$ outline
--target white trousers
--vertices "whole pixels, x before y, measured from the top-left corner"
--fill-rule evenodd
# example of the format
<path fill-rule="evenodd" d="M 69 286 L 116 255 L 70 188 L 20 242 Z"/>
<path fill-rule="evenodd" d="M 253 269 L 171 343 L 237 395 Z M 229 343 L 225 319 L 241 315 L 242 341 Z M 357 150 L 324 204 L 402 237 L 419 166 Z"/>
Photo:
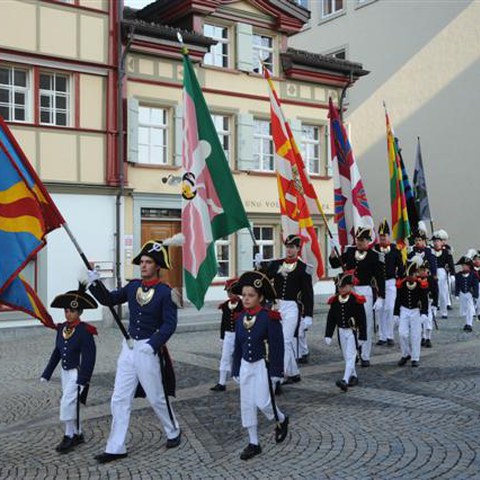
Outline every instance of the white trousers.
<path fill-rule="evenodd" d="M 437 270 L 439 297 L 438 299 L 439 303 L 439 311 L 442 316 L 447 316 L 447 307 L 449 303 L 449 285 L 447 272 L 445 268 L 438 268 Z"/>
<path fill-rule="evenodd" d="M 402 357 L 410 356 L 413 361 L 420 361 L 422 323 L 419 308 L 412 309 L 408 309 L 402 306 L 400 307 L 399 326 L 399 335 Z"/>
<path fill-rule="evenodd" d="M 303 317 L 300 322 L 299 330 L 298 335 L 298 339 L 299 340 L 295 339 L 297 344 L 298 344 L 298 349 L 296 349 L 296 358 L 300 358 L 305 355 L 309 355 L 309 350 L 307 342 L 306 334 L 308 330 L 305 330 L 305 323 Z"/>
<path fill-rule="evenodd" d="M 431 333 L 433 329 L 433 320 L 432 305 L 432 301 L 430 298 L 428 301 L 428 310 L 427 319 L 423 322 L 422 329 L 422 338 L 427 339 L 431 339 Z"/>
<path fill-rule="evenodd" d="M 77 416 L 76 410 L 77 406 L 77 379 L 78 373 L 77 369 L 66 370 L 62 369 L 61 372 L 62 394 L 60 405 L 60 421 L 71 421 L 76 420 Z"/>
<path fill-rule="evenodd" d="M 397 291 L 396 286 L 396 279 L 387 279 L 385 287 L 385 297 L 383 307 L 376 312 L 379 325 L 379 340 L 394 339 L 394 328 L 393 315 Z"/>
<path fill-rule="evenodd" d="M 351 376 L 357 376 L 355 365 L 356 356 L 357 352 L 356 347 L 354 334 L 352 329 L 338 328 L 339 334 L 340 344 L 342 351 L 345 363 L 345 368 L 343 380 L 348 384 L 349 380 Z"/>
<path fill-rule="evenodd" d="M 264 359 L 251 363 L 246 361 L 242 358 L 241 362 L 239 375 L 240 381 L 240 394 L 241 410 L 242 426 L 246 428 L 256 426 L 258 422 L 257 417 L 257 407 L 271 421 L 274 417 L 273 410 L 268 383 L 268 373 Z M 278 415 L 281 420 L 283 413 L 277 408 Z"/>
<path fill-rule="evenodd" d="M 226 381 L 227 375 L 231 374 L 232 361 L 235 344 L 235 332 L 225 332 L 224 338 L 222 346 L 222 351 L 219 370 L 220 370 L 220 379 L 219 383 L 223 385 L 227 382 Z"/>
<path fill-rule="evenodd" d="M 475 307 L 472 294 L 470 292 L 466 293 L 461 292 L 459 293 L 460 307 L 460 315 L 465 317 L 467 325 L 472 326 L 473 324 L 473 318 L 475 314 Z"/>
<path fill-rule="evenodd" d="M 106 448 L 107 453 L 117 454 L 126 453 L 125 441 L 128 429 L 133 398 L 139 381 L 144 389 L 147 399 L 161 422 L 168 439 L 179 436 L 180 430 L 176 418 L 173 426 L 168 412 L 162 380 L 158 355 L 138 351 L 148 340 L 135 340 L 133 349 L 129 349 L 124 339 L 121 353 L 118 359 L 114 389 L 111 401 L 112 422 L 111 429 Z"/>
<path fill-rule="evenodd" d="M 294 336 L 297 325 L 298 317 L 298 307 L 297 302 L 285 300 L 280 300 L 279 309 L 282 319 L 282 327 L 284 339 L 284 372 L 285 376 L 294 376 L 300 374 L 296 360 L 296 344 L 297 340 Z"/>
<path fill-rule="evenodd" d="M 374 334 L 373 309 L 373 294 L 371 286 L 358 286 L 358 285 L 354 287 L 355 292 L 362 295 L 366 298 L 366 302 L 364 305 L 366 316 L 367 340 L 363 343 L 362 348 L 361 358 L 364 360 L 370 360 L 371 353 Z"/>

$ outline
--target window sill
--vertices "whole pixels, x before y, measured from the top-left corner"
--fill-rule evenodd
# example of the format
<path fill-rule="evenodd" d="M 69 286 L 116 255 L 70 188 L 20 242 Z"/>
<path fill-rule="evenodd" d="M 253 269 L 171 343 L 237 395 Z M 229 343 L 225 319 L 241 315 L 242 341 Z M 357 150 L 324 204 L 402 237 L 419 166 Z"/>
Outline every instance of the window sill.
<path fill-rule="evenodd" d="M 221 67 L 213 65 L 203 64 L 202 62 L 201 67 L 207 70 L 217 71 L 239 75 L 242 73 L 240 70 L 234 68 L 228 67 Z"/>
<path fill-rule="evenodd" d="M 180 168 L 181 167 L 165 164 L 148 164 L 128 161 L 127 163 L 131 166 L 134 167 L 144 168 L 148 169 L 169 170 L 179 170 Z"/>
<path fill-rule="evenodd" d="M 242 172 L 247 174 L 248 175 L 264 176 L 268 177 L 272 177 L 276 176 L 276 172 L 274 171 L 251 170 L 239 170 L 239 172 Z"/>
<path fill-rule="evenodd" d="M 357 3 L 354 8 L 356 10 L 360 9 L 369 5 L 376 2 L 378 0 L 366 0 L 365 2 L 361 3 Z"/>
<path fill-rule="evenodd" d="M 322 25 L 334 20 L 345 15 L 347 13 L 345 9 L 340 11 L 323 18 L 320 19 L 318 23 L 318 25 Z"/>

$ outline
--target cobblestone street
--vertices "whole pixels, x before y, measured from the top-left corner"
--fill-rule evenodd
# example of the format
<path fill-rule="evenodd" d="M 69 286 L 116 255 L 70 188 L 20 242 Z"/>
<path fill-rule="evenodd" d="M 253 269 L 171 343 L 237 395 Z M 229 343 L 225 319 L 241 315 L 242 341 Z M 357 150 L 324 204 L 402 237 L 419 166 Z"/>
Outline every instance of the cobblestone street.
<path fill-rule="evenodd" d="M 173 404 L 183 432 L 182 443 L 178 449 L 165 450 L 165 437 L 152 411 L 144 400 L 135 400 L 128 440 L 129 457 L 107 465 L 98 465 L 93 456 L 103 451 L 110 426 L 110 397 L 113 386 L 115 364 L 120 346 L 120 334 L 114 328 L 101 328 L 97 343 L 98 355 L 87 407 L 82 410 L 85 443 L 66 456 L 56 453 L 54 449 L 64 433 L 58 418 L 60 387 L 58 368 L 50 384 L 40 383 L 38 379 L 49 357 L 54 341 L 53 333 L 44 329 L 18 338 L 0 338 L 0 366 L 2 382 L 0 393 L 0 479 L 80 478 L 85 479 L 184 479 L 278 478 L 305 479 L 464 479 L 480 477 L 480 403 L 479 350 L 480 322 L 475 322 L 473 334 L 462 332 L 463 323 L 454 311 L 448 320 L 440 320 L 440 331 L 434 332 L 432 349 L 423 349 L 419 368 L 396 366 L 400 356 L 398 343 L 393 347 L 375 347 L 370 369 L 358 369 L 360 384 L 343 394 L 334 384 L 343 372 L 342 357 L 336 341 L 329 347 L 323 344 L 324 315 L 316 319 L 309 337 L 311 352 L 310 364 L 302 367 L 302 382 L 284 388 L 284 394 L 277 397 L 279 406 L 291 416 L 291 431 L 283 444 L 275 445 L 272 424 L 259 415 L 262 454 L 247 462 L 240 461 L 239 454 L 249 439 L 240 422 L 238 386 L 229 383 L 226 393 L 213 393 L 208 389 L 216 383 L 220 350 L 217 330 L 177 333 L 169 344 L 177 374 L 177 396 Z"/>

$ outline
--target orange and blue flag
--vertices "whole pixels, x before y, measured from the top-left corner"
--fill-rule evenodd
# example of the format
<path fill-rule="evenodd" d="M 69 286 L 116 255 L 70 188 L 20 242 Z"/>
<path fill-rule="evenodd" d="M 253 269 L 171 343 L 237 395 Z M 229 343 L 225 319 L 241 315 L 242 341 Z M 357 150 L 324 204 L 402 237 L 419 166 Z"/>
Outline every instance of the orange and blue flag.
<path fill-rule="evenodd" d="M 53 202 L 46 189 L 31 166 L 22 150 L 16 141 L 4 120 L 0 116 L 0 249 L 2 257 L 0 264 L 0 294 L 11 284 L 19 273 L 44 245 L 45 241 L 45 235 L 54 229 L 60 227 L 65 221 Z"/>
<path fill-rule="evenodd" d="M 56 325 L 33 289 L 20 274 L 13 279 L 13 280 L 0 296 L 0 304 L 3 304 L 15 310 L 20 310 L 41 321 L 43 325 L 49 328 L 56 329 Z"/>

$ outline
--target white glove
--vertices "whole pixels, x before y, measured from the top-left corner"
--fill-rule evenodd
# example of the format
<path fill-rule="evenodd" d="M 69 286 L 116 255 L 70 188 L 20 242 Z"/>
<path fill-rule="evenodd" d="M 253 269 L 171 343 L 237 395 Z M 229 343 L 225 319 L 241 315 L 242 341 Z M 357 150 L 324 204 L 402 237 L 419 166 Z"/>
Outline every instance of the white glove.
<path fill-rule="evenodd" d="M 458 300 L 459 300 L 459 296 L 455 296 L 455 299 Z"/>
<path fill-rule="evenodd" d="M 274 385 L 275 385 L 283 380 L 281 379 L 283 378 L 274 376 L 270 378 L 272 379 L 271 380 Z"/>
<path fill-rule="evenodd" d="M 143 353 L 149 355 L 153 355 L 155 352 L 153 348 L 150 344 L 146 343 L 142 345 L 141 345 L 138 351 L 141 353 Z"/>
<path fill-rule="evenodd" d="M 382 309 L 384 305 L 384 299 L 379 297 L 378 297 L 373 307 L 374 310 L 377 311 Z"/>
<path fill-rule="evenodd" d="M 41 377 L 39 381 L 41 382 L 39 383 L 44 383 L 49 381 L 45 378 L 43 377 L 42 377 Z"/>
<path fill-rule="evenodd" d="M 88 283 L 89 286 L 95 282 L 100 279 L 100 275 L 98 271 L 95 269 L 91 270 L 89 270 L 87 271 Z"/>
<path fill-rule="evenodd" d="M 80 389 L 79 393 L 81 394 L 85 388 L 85 385 L 83 385 L 77 384 L 78 387 L 80 387 Z"/>
<path fill-rule="evenodd" d="M 307 330 L 312 326 L 313 322 L 313 320 L 311 316 L 305 316 L 303 319 L 304 325 L 304 329 Z"/>
<path fill-rule="evenodd" d="M 254 261 L 256 268 L 260 268 L 263 260 L 263 256 L 261 252 L 259 252 L 255 255 L 254 260 Z"/>
<path fill-rule="evenodd" d="M 399 317 L 398 315 L 394 315 L 393 317 L 393 321 L 394 327 L 395 327 L 399 325 Z"/>
<path fill-rule="evenodd" d="M 332 342 L 332 338 L 330 337 L 325 337 L 324 340 L 325 344 L 329 346 Z"/>
<path fill-rule="evenodd" d="M 240 380 L 238 376 L 234 376 L 233 375 L 232 380 L 238 384 L 240 383 Z"/>

